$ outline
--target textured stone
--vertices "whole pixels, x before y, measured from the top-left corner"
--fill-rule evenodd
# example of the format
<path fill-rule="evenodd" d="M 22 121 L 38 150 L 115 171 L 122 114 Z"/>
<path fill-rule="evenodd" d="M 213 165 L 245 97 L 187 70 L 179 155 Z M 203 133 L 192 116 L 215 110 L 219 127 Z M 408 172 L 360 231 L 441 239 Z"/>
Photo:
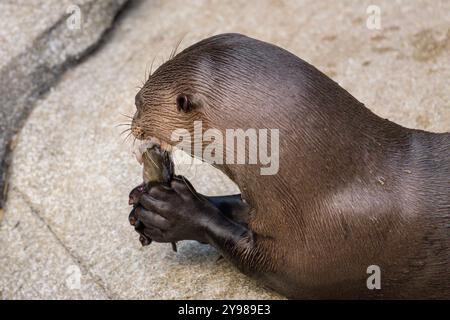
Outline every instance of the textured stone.
<path fill-rule="evenodd" d="M 1 248 L 9 254 L 0 258 L 0 289 L 7 298 L 38 297 L 52 295 L 56 298 L 75 296 L 56 285 L 47 285 L 36 277 L 24 261 L 29 254 L 37 275 L 55 270 L 54 283 L 62 283 L 66 266 L 76 260 L 83 271 L 82 282 L 87 286 L 81 298 L 96 297 L 149 299 L 154 298 L 281 298 L 240 273 L 224 260 L 216 261 L 218 253 L 210 247 L 193 242 L 180 243 L 178 253 L 173 253 L 169 244 L 155 244 L 142 248 L 127 220 L 128 213 L 127 196 L 130 189 L 141 181 L 140 168 L 131 155 L 129 141 L 124 142 L 116 125 L 127 121 L 120 113 L 131 115 L 134 111 L 134 96 L 142 83 L 154 57 L 156 66 L 167 56 L 182 37 L 181 49 L 209 35 L 230 31 L 244 33 L 282 46 L 308 61 L 333 78 L 376 113 L 406 126 L 436 131 L 448 131 L 450 127 L 450 93 L 447 86 L 450 75 L 450 51 L 448 40 L 450 2 L 436 0 L 431 7 L 424 1 L 378 1 L 382 11 L 382 31 L 366 29 L 366 11 L 369 1 L 310 1 L 293 2 L 272 1 L 259 1 L 257 6 L 250 1 L 195 1 L 186 5 L 186 1 L 141 1 L 131 7 L 119 22 L 107 44 L 80 65 L 66 73 L 60 82 L 36 107 L 19 136 L 14 154 L 10 183 L 11 189 L 0 234 Z M 204 166 L 186 171 L 198 191 L 212 195 L 236 192 L 235 186 L 210 168 Z M 15 239 L 37 233 L 34 253 L 22 249 L 27 245 Z M 42 264 L 45 256 L 60 251 L 61 259 L 49 259 Z M 27 279 L 26 287 L 21 286 L 21 279 Z M 19 219 L 21 227 L 12 230 Z"/>
<path fill-rule="evenodd" d="M 0 228 L 0 282 L 0 298 L 5 299 L 80 299 L 84 298 L 97 299 L 104 299 L 109 298 L 100 279 L 92 276 L 87 268 L 81 264 L 77 256 L 67 248 L 54 233 L 52 229 L 41 216 L 39 211 L 30 203 L 28 199 L 18 192 L 13 190 L 9 204 L 15 208 L 14 214 L 6 217 Z M 76 280 L 72 281 L 70 277 L 76 276 L 75 272 L 79 272 L 81 280 L 79 287 Z"/>
<path fill-rule="evenodd" d="M 51 87 L 66 68 L 83 57 L 97 46 L 102 37 L 109 28 L 115 16 L 127 0 L 107 0 L 103 1 L 87 0 L 53 0 L 47 1 L 33 0 L 31 1 L 3 1 L 0 5 L 0 106 L 0 190 L 3 191 L 7 167 L 9 162 L 8 151 L 15 146 L 9 143 L 14 134 L 18 132 L 28 114 L 31 110 L 37 98 Z M 70 29 L 67 22 L 71 13 L 68 8 L 75 5 L 79 7 L 81 20 L 79 29 Z M 3 201 L 2 193 L 0 193 L 0 208 Z"/>

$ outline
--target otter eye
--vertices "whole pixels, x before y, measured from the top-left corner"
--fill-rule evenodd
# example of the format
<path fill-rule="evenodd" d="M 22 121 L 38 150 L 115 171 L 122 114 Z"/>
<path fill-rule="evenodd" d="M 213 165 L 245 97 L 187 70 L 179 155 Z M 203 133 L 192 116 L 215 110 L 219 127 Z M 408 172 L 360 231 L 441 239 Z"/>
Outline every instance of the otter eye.
<path fill-rule="evenodd" d="M 178 111 L 182 111 L 186 113 L 191 111 L 192 109 L 192 104 L 188 96 L 186 95 L 179 95 L 177 98 L 177 107 Z"/>

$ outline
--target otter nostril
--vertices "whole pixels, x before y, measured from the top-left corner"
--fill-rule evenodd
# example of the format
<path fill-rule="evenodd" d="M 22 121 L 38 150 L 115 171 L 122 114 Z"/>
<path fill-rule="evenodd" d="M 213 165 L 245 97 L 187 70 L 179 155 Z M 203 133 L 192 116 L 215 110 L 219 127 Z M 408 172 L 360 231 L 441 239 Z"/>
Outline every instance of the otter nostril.
<path fill-rule="evenodd" d="M 144 134 L 144 130 L 140 126 L 136 125 L 133 124 L 131 130 L 132 133 L 134 137 L 138 139 L 142 139 Z"/>
<path fill-rule="evenodd" d="M 144 103 L 143 97 L 141 92 L 138 92 L 135 97 L 135 105 L 139 111 L 140 108 L 141 109 Z"/>

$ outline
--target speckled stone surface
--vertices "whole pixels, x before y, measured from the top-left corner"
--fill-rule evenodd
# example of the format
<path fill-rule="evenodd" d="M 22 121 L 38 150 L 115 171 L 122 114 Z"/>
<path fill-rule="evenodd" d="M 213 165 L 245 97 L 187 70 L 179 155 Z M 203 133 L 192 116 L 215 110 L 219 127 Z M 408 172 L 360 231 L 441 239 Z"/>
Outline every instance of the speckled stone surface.
<path fill-rule="evenodd" d="M 50 0 L 46 1 L 38 0 L 5 0 L 0 3 L 0 152 L 0 192 L 4 190 L 4 184 L 10 159 L 10 151 L 14 146 L 14 135 L 20 131 L 24 121 L 33 107 L 37 98 L 46 92 L 58 79 L 65 69 L 73 65 L 99 45 L 112 24 L 116 15 L 125 4 L 127 0 L 105 0 L 101 1 L 91 0 Z M 0 208 L 3 208 L 3 191 L 0 195 Z"/>
<path fill-rule="evenodd" d="M 126 120 L 121 114 L 133 114 L 134 97 L 154 57 L 157 65 L 166 59 L 179 40 L 184 37 L 181 49 L 205 37 L 222 32 L 240 32 L 284 47 L 325 72 L 377 114 L 406 126 L 442 132 L 450 130 L 450 1 L 435 1 L 432 6 L 426 1 L 378 1 L 381 11 L 381 30 L 369 30 L 366 26 L 368 1 L 260 1 L 257 5 L 248 1 L 195 1 L 188 5 L 183 1 L 140 1 L 129 8 L 117 25 L 107 44 L 83 63 L 65 74 L 62 80 L 35 108 L 18 138 L 14 154 L 8 200 L 0 230 L 0 291 L 3 298 L 133 298 L 142 299 L 165 298 L 283 298 L 245 277 L 224 260 L 216 261 L 219 255 L 210 247 L 192 242 L 180 243 L 178 253 L 173 253 L 169 244 L 155 244 L 142 248 L 127 220 L 128 213 L 127 196 L 130 189 L 141 181 L 140 168 L 130 154 L 130 142 L 124 142 L 116 125 Z M 234 191 L 235 187 L 210 168 L 201 167 L 186 173 L 200 193 L 221 194 Z M 70 282 L 77 266 L 81 273 L 81 289 L 74 289 Z"/>

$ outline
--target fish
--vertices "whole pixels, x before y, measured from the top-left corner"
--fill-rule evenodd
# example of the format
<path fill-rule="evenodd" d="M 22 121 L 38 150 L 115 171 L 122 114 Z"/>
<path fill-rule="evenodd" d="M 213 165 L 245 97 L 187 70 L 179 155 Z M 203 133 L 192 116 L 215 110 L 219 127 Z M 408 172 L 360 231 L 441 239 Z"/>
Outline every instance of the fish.
<path fill-rule="evenodd" d="M 131 191 L 129 198 L 129 204 L 134 206 L 134 208 L 137 206 L 140 196 L 149 190 L 149 185 L 152 183 L 160 183 L 168 187 L 169 187 L 174 176 L 174 164 L 170 150 L 162 149 L 159 144 L 151 143 L 146 143 L 139 146 L 139 150 L 135 153 L 137 159 L 143 166 L 143 184 L 142 184 Z M 144 246 L 151 244 L 151 239 L 145 237 L 145 235 L 141 234 L 141 242 Z M 130 223 L 136 226 L 137 221 L 134 217 L 134 210 L 130 214 Z M 172 242 L 172 247 L 173 251 L 177 252 L 177 247 L 175 242 Z"/>

